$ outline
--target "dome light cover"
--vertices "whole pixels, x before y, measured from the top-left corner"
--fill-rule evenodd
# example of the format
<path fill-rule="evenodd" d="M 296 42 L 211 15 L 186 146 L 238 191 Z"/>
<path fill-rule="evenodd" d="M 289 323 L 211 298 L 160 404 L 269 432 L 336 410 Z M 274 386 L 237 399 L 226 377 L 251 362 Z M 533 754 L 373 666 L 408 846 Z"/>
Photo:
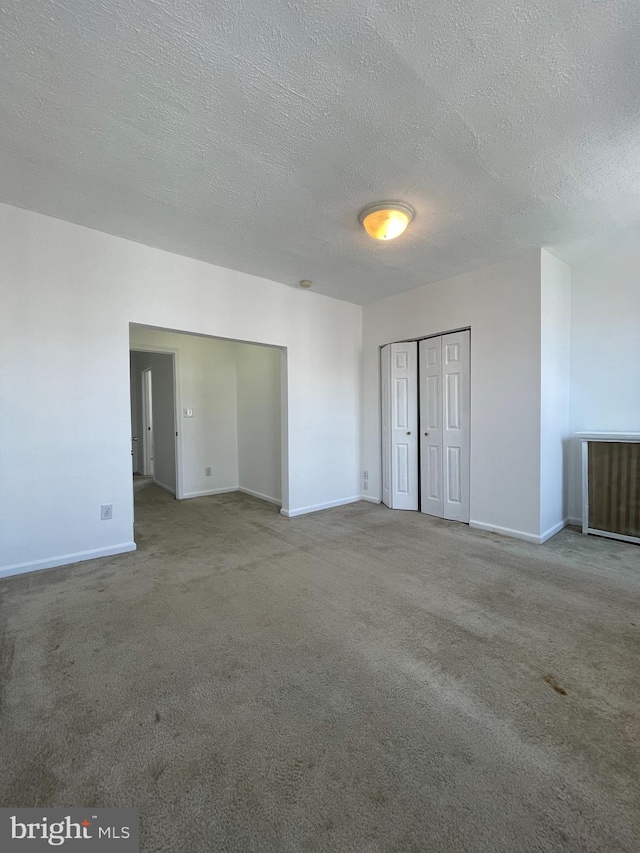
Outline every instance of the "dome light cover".
<path fill-rule="evenodd" d="M 415 212 L 411 206 L 402 202 L 380 202 L 366 207 L 359 213 L 359 220 L 368 234 L 376 240 L 389 240 L 394 239 L 401 235 L 415 216 Z"/>

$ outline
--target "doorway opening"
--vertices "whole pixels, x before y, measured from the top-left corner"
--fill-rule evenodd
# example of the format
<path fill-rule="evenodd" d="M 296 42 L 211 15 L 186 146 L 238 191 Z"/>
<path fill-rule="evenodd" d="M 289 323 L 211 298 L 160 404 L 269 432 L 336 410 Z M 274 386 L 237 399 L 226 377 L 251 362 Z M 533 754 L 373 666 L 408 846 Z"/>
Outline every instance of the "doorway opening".
<path fill-rule="evenodd" d="M 132 441 L 131 446 L 132 468 L 135 492 L 152 483 L 175 497 L 179 488 L 176 417 L 176 379 L 175 352 L 163 350 L 139 349 L 131 347 L 130 352 L 130 380 Z"/>
<path fill-rule="evenodd" d="M 392 509 L 417 510 L 432 516 L 469 523 L 470 506 L 470 373 L 471 367 L 470 328 L 381 346 L 382 502 Z"/>
<path fill-rule="evenodd" d="M 147 501 L 162 500 L 161 493 L 146 490 L 147 483 L 158 486 L 181 500 L 235 492 L 243 492 L 275 506 L 288 508 L 288 472 L 286 348 L 130 324 L 132 441 L 134 490 L 143 489 Z M 170 475 L 166 463 L 168 454 L 172 465 Z M 236 505 L 243 505 L 236 495 Z"/>

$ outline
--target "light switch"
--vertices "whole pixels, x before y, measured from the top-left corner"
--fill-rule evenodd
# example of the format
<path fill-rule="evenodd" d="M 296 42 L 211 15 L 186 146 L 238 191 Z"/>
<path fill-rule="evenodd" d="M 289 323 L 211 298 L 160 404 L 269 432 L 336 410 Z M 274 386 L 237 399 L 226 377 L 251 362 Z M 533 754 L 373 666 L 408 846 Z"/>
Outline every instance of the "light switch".
<path fill-rule="evenodd" d="M 191 408 L 185 408 L 184 411 L 184 417 L 187 418 L 192 418 L 193 416 L 193 409 Z"/>

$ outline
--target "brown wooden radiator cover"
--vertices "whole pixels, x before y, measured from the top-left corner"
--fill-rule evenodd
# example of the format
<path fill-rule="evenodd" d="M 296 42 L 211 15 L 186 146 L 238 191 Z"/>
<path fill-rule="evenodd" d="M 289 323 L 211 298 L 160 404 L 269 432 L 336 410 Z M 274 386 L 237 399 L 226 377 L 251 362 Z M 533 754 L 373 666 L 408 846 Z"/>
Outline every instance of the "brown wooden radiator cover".
<path fill-rule="evenodd" d="M 640 537 L 640 443 L 624 442 L 602 442 L 590 441 L 588 445 L 589 487 L 589 528 L 616 533 L 621 535 Z"/>

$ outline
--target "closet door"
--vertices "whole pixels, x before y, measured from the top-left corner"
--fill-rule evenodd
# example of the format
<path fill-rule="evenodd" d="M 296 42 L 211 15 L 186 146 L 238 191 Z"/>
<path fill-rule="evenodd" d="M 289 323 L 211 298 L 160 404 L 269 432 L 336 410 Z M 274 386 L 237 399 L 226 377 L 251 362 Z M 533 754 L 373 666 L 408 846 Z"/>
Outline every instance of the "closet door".
<path fill-rule="evenodd" d="M 391 378 L 391 344 L 381 348 L 381 416 L 382 444 L 382 503 L 392 509 L 391 490 L 391 437 L 390 428 L 391 406 L 390 386 Z"/>
<path fill-rule="evenodd" d="M 442 428 L 443 410 L 442 379 L 442 336 L 421 340 L 419 346 L 420 370 L 420 464 L 421 486 L 421 512 L 439 517 L 444 517 L 443 480 L 443 432 Z"/>
<path fill-rule="evenodd" d="M 382 379 L 383 435 L 383 502 L 393 509 L 418 510 L 418 450 L 417 429 L 418 425 L 417 398 L 417 341 L 404 343 L 392 344 L 382 349 L 381 360 Z"/>
<path fill-rule="evenodd" d="M 464 331 L 422 340 L 419 345 L 420 373 L 420 452 L 421 512 L 438 517 L 465 522 L 469 522 L 469 501 L 470 479 L 469 459 L 470 415 L 470 332 Z"/>
<path fill-rule="evenodd" d="M 442 335 L 443 418 L 442 430 L 443 464 L 443 498 L 444 518 L 465 522 L 469 522 L 470 458 L 470 331 Z"/>

